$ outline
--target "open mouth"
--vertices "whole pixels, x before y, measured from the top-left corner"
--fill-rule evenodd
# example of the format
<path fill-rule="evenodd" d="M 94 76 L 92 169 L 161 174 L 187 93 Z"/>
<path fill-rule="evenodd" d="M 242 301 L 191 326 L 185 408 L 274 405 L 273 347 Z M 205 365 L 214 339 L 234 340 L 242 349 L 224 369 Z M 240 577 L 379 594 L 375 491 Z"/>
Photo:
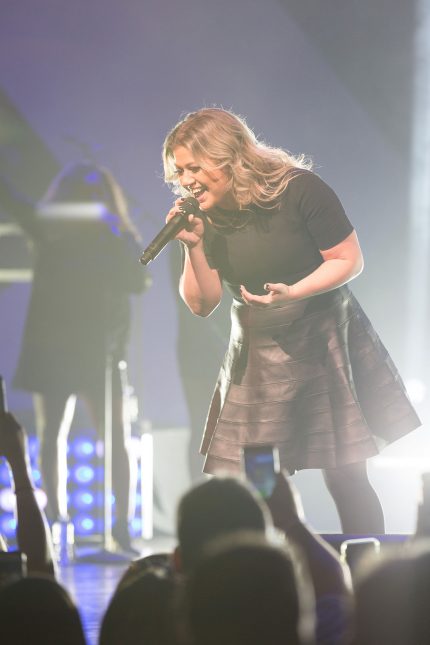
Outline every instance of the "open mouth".
<path fill-rule="evenodd" d="M 197 199 L 203 195 L 206 191 L 206 188 L 202 187 L 197 188 L 199 189 L 192 189 L 191 191 L 193 196 Z"/>

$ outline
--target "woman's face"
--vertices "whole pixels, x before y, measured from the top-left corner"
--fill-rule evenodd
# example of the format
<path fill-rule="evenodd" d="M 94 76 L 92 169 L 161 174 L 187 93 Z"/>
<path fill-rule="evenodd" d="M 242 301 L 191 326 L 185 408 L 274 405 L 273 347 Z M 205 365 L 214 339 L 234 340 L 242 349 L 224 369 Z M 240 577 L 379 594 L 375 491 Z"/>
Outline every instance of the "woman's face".
<path fill-rule="evenodd" d="M 197 199 L 201 210 L 206 211 L 211 209 L 216 206 L 227 209 L 235 209 L 237 205 L 228 187 L 228 177 L 224 171 L 216 168 L 209 160 L 205 160 L 205 167 L 204 171 L 187 148 L 180 146 L 173 149 L 173 156 L 179 183 Z"/>

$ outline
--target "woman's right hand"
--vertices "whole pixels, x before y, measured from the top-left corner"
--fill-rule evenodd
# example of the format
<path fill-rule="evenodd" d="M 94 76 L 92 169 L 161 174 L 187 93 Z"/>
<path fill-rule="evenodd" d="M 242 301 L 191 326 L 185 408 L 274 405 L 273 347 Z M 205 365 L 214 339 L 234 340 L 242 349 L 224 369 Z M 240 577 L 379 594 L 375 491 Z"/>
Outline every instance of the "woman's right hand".
<path fill-rule="evenodd" d="M 204 230 L 204 223 L 201 217 L 190 214 L 188 217 L 188 221 L 187 226 L 180 231 L 174 238 L 181 241 L 190 248 L 194 247 L 202 241 Z M 178 198 L 169 212 L 166 218 L 166 222 L 170 221 L 174 216 L 181 212 L 180 210 L 180 206 L 184 200 L 182 198 Z"/>

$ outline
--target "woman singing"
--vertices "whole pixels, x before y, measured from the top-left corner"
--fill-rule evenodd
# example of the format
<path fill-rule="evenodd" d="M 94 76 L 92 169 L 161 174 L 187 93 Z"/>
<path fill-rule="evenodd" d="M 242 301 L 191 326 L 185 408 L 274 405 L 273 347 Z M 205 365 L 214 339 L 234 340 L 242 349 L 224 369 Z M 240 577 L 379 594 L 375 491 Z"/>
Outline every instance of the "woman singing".
<path fill-rule="evenodd" d="M 398 373 L 387 352 L 346 283 L 361 273 L 363 261 L 357 236 L 334 191 L 310 170 L 310 163 L 259 141 L 241 118 L 223 109 L 209 108 L 189 114 L 167 135 L 163 150 L 165 178 L 182 197 L 192 195 L 198 200 L 201 214 L 189 217 L 188 227 L 177 235 L 183 246 L 183 267 L 180 283 L 180 295 L 194 314 L 207 317 L 218 305 L 224 285 L 233 295 L 230 343 L 211 402 L 201 450 L 206 457 L 204 472 L 238 471 L 242 446 L 264 443 L 278 445 L 282 465 L 291 473 L 304 468 L 320 468 L 338 510 L 344 533 L 385 533 L 382 507 L 367 477 L 366 459 L 378 453 L 380 447 L 395 440 L 421 425 Z M 178 198 L 167 219 L 177 214 L 182 199 Z"/>

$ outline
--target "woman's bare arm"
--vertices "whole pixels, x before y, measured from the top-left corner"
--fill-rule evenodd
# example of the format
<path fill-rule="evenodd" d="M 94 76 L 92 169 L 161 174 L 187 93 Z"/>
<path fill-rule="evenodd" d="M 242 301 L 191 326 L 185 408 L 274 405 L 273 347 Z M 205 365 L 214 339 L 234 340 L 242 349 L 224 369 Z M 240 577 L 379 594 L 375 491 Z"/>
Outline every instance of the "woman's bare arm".
<path fill-rule="evenodd" d="M 249 293 L 245 287 L 241 287 L 242 297 L 249 304 L 258 306 L 273 305 L 278 305 L 291 301 L 299 300 L 332 290 L 348 282 L 361 273 L 363 266 L 363 258 L 356 233 L 353 231 L 345 240 L 331 248 L 320 252 L 324 261 L 320 266 L 307 276 L 293 285 L 288 285 L 281 283 L 264 285 L 269 294 L 260 296 Z"/>
<path fill-rule="evenodd" d="M 205 254 L 203 245 L 204 223 L 201 217 L 189 215 L 187 227 L 181 230 L 175 238 L 183 243 L 185 258 L 179 288 L 181 297 L 194 314 L 205 317 L 209 315 L 218 305 L 222 296 L 222 284 L 218 272 L 210 267 Z M 166 219 L 167 222 L 180 211 L 179 207 L 182 200 L 177 199 L 173 208 L 169 212 Z"/>
<path fill-rule="evenodd" d="M 190 248 L 185 246 L 185 259 L 179 287 L 181 296 L 192 312 L 200 316 L 208 316 L 218 305 L 221 299 L 222 293 L 222 287 L 218 272 L 216 270 L 209 267 L 203 248 L 202 244 Z"/>

